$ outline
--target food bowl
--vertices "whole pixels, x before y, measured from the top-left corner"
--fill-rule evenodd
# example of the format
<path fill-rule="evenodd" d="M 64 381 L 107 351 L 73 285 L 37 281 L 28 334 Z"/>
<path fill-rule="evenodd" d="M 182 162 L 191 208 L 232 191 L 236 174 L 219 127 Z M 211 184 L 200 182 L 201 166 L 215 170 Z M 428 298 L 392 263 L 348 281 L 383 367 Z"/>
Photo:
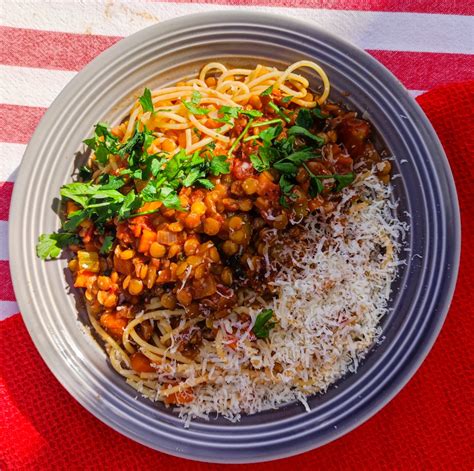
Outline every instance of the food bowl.
<path fill-rule="evenodd" d="M 447 160 L 434 131 L 420 108 L 394 76 L 368 54 L 315 26 L 298 20 L 269 14 L 227 11 L 187 16 L 150 27 L 121 41 L 98 57 L 73 79 L 48 110 L 31 140 L 24 157 L 14 191 L 10 216 L 10 259 L 15 292 L 28 330 L 41 355 L 53 373 L 74 398 L 99 419 L 130 438 L 150 447 L 174 455 L 203 461 L 231 463 L 264 461 L 293 455 L 322 445 L 352 430 L 377 412 L 406 384 L 426 356 L 441 328 L 452 297 L 458 268 L 460 245 L 459 212 L 455 188 Z M 393 285 L 388 314 L 382 322 L 383 333 L 354 374 L 347 374 L 326 392 L 309 398 L 310 412 L 306 412 L 301 404 L 293 403 L 241 419 L 237 424 L 221 418 L 193 421 L 188 429 L 172 409 L 142 398 L 108 364 L 105 353 L 88 331 L 85 311 L 71 291 L 65 273 L 66 261 L 43 262 L 35 257 L 35 245 L 39 234 L 51 232 L 59 227 L 56 196 L 61 185 L 70 181 L 77 164 L 74 157 L 96 122 L 104 120 L 114 123 L 124 117 L 136 94 L 146 86 L 150 88 L 168 85 L 196 73 L 204 63 L 216 60 L 237 66 L 261 63 L 282 67 L 301 59 L 314 60 L 324 67 L 332 83 L 331 100 L 347 102 L 371 121 L 378 132 L 377 139 L 394 158 L 393 200 L 398 202 L 398 218 L 410 224 L 401 258 L 404 262 Z"/>

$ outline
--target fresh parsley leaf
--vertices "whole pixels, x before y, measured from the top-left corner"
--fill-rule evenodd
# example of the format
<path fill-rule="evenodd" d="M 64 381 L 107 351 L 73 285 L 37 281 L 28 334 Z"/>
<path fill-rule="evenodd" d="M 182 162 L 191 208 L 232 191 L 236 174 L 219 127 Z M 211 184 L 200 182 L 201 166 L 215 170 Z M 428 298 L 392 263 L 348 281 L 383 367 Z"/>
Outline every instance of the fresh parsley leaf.
<path fill-rule="evenodd" d="M 131 173 L 132 178 L 140 180 L 143 179 L 143 169 L 139 168 L 135 170 Z"/>
<path fill-rule="evenodd" d="M 299 166 L 304 162 L 314 157 L 314 153 L 311 149 L 307 149 L 294 152 L 293 153 L 274 163 L 274 168 L 284 174 L 289 175 L 295 175 L 297 171 Z"/>
<path fill-rule="evenodd" d="M 152 158 L 150 164 L 150 169 L 151 173 L 155 178 L 161 170 L 162 167 L 165 159 L 156 158 Z"/>
<path fill-rule="evenodd" d="M 249 158 L 253 166 L 258 172 L 262 172 L 268 169 L 269 169 L 269 162 L 264 160 L 260 155 L 252 154 L 251 154 Z"/>
<path fill-rule="evenodd" d="M 273 314 L 273 309 L 263 309 L 257 316 L 254 325 L 252 329 L 253 332 L 257 338 L 264 339 L 269 337 L 270 330 L 275 326 L 275 322 L 271 321 Z"/>
<path fill-rule="evenodd" d="M 232 125 L 234 121 L 231 121 L 239 116 L 239 110 L 240 109 L 235 106 L 221 106 L 219 109 L 219 114 L 224 115 L 222 116 L 224 117 L 215 119 L 220 123 L 224 123 Z"/>
<path fill-rule="evenodd" d="M 190 162 L 191 167 L 192 166 L 195 166 L 200 165 L 206 162 L 199 154 L 199 151 L 195 151 L 192 155 Z"/>
<path fill-rule="evenodd" d="M 263 115 L 263 113 L 257 110 L 247 110 L 241 109 L 239 113 L 254 118 L 258 117 L 262 117 Z"/>
<path fill-rule="evenodd" d="M 196 90 L 192 93 L 190 102 L 195 105 L 199 104 L 202 98 L 202 95 Z"/>
<path fill-rule="evenodd" d="M 107 163 L 109 154 L 113 154 L 117 152 L 119 144 L 119 140 L 116 136 L 112 135 L 108 128 L 107 124 L 98 122 L 95 127 L 94 136 L 83 141 L 95 153 L 97 161 L 102 164 Z"/>
<path fill-rule="evenodd" d="M 287 201 L 285 196 L 283 195 L 281 195 L 279 199 L 279 204 L 283 207 L 287 209 L 289 208 L 289 205 Z"/>
<path fill-rule="evenodd" d="M 62 249 L 67 246 L 74 243 L 78 243 L 79 240 L 76 234 L 67 232 L 60 233 L 44 234 L 40 235 L 36 247 L 36 252 L 38 257 L 44 260 L 49 259 L 53 259 L 57 258 L 60 254 Z"/>
<path fill-rule="evenodd" d="M 281 100 L 282 103 L 287 103 L 291 101 L 294 97 L 294 96 L 289 95 L 284 97 Z"/>
<path fill-rule="evenodd" d="M 215 156 L 210 160 L 209 169 L 211 173 L 215 176 L 217 176 L 221 174 L 226 174 L 230 173 L 230 165 L 228 161 L 227 163 L 227 156 L 225 155 L 218 155 L 220 156 Z"/>
<path fill-rule="evenodd" d="M 168 208 L 176 209 L 182 211 L 183 209 L 181 206 L 180 200 L 177 193 L 175 189 L 167 185 L 161 188 L 160 194 L 158 199 Z"/>
<path fill-rule="evenodd" d="M 119 149 L 118 153 L 122 158 L 126 155 L 131 153 L 136 147 L 142 147 L 145 139 L 145 134 L 144 132 L 140 132 L 136 129 L 135 132 L 133 136 Z"/>
<path fill-rule="evenodd" d="M 108 175 L 108 182 L 104 184 L 101 186 L 101 190 L 115 190 L 120 188 L 124 186 L 126 184 L 123 180 L 112 175 Z"/>
<path fill-rule="evenodd" d="M 210 110 L 205 108 L 199 107 L 190 102 L 184 101 L 183 102 L 184 106 L 189 110 L 191 114 L 196 115 L 204 115 L 209 114 Z"/>
<path fill-rule="evenodd" d="M 110 135 L 109 128 L 107 124 L 108 123 L 100 122 L 95 126 L 95 132 L 96 136 L 101 137 L 107 137 Z"/>
<path fill-rule="evenodd" d="M 209 113 L 211 111 L 208 109 L 197 106 L 200 102 L 202 97 L 200 93 L 198 91 L 194 91 L 191 97 L 191 101 L 187 101 L 183 100 L 182 102 L 187 109 L 194 115 L 204 115 Z"/>
<path fill-rule="evenodd" d="M 310 183 L 309 192 L 310 196 L 314 198 L 316 196 L 321 193 L 324 189 L 324 186 L 319 178 L 310 173 Z"/>
<path fill-rule="evenodd" d="M 103 165 L 107 163 L 109 154 L 110 154 L 109 150 L 101 143 L 96 147 L 95 153 L 96 159 Z"/>
<path fill-rule="evenodd" d="M 139 98 L 139 101 L 141 105 L 144 112 L 149 112 L 153 113 L 154 109 L 151 92 L 148 88 L 145 88 L 144 91 L 143 95 Z"/>
<path fill-rule="evenodd" d="M 293 163 L 288 161 L 282 160 L 283 161 L 276 162 L 273 166 L 275 169 L 284 174 L 289 175 L 295 175 L 298 169 L 298 167 Z"/>
<path fill-rule="evenodd" d="M 239 114 L 240 108 L 236 107 L 233 107 L 224 105 L 219 110 L 220 113 L 231 118 L 237 118 Z"/>
<path fill-rule="evenodd" d="M 298 115 L 295 121 L 296 126 L 306 129 L 310 129 L 312 127 L 313 123 L 313 119 L 309 110 L 305 108 L 301 108 L 298 113 Z"/>
<path fill-rule="evenodd" d="M 189 172 L 183 180 L 182 183 L 183 186 L 188 187 L 192 186 L 198 179 L 204 177 L 205 175 L 205 171 L 198 167 L 193 167 Z"/>
<path fill-rule="evenodd" d="M 114 237 L 112 236 L 105 236 L 103 243 L 100 249 L 100 253 L 103 254 L 108 254 L 111 250 L 113 245 Z"/>
<path fill-rule="evenodd" d="M 321 138 L 312 133 L 305 128 L 297 125 L 290 127 L 288 131 L 288 136 L 299 135 L 301 135 L 310 139 L 314 141 L 320 146 L 324 145 L 325 140 Z"/>
<path fill-rule="evenodd" d="M 181 168 L 182 164 L 181 165 L 182 160 L 186 158 L 186 153 L 184 149 L 182 149 L 169 160 L 166 166 L 164 171 L 164 175 L 168 181 L 173 181 L 177 176 Z"/>
<path fill-rule="evenodd" d="M 312 109 L 312 113 L 316 118 L 321 119 L 326 119 L 330 116 L 322 113 L 321 109 L 318 107 L 316 107 Z"/>
<path fill-rule="evenodd" d="M 78 210 L 68 215 L 68 219 L 64 222 L 63 227 L 63 229 L 69 232 L 72 231 L 76 230 L 80 223 L 82 222 L 89 217 L 89 212 L 86 210 Z"/>
<path fill-rule="evenodd" d="M 273 85 L 269 87 L 260 94 L 260 96 L 267 96 L 271 95 L 271 94 L 273 91 Z"/>
<path fill-rule="evenodd" d="M 129 217 L 132 211 L 139 208 L 141 204 L 140 200 L 134 190 L 131 190 L 125 197 L 123 203 L 118 212 L 118 216 L 122 219 Z"/>
<path fill-rule="evenodd" d="M 214 185 L 210 180 L 203 178 L 199 179 L 198 178 L 197 183 L 198 183 L 202 186 L 207 189 L 213 189 L 214 187 Z"/>
<path fill-rule="evenodd" d="M 92 150 L 95 150 L 96 148 L 96 138 L 94 137 L 93 137 L 83 140 L 83 143 Z"/>
<path fill-rule="evenodd" d="M 334 175 L 334 179 L 337 181 L 337 187 L 336 185 L 335 191 L 340 191 L 347 186 L 348 186 L 354 181 L 355 177 L 356 176 L 352 173 L 348 173 L 350 174 L 338 175 Z"/>
<path fill-rule="evenodd" d="M 281 125 L 279 125 L 274 127 L 270 127 L 260 132 L 259 136 L 266 145 L 270 145 L 273 140 L 280 135 L 283 129 Z"/>
<path fill-rule="evenodd" d="M 283 174 L 280 178 L 279 183 L 281 190 L 284 195 L 289 195 L 291 192 L 294 186 L 294 184 L 290 182 L 286 176 L 284 175 Z"/>
<path fill-rule="evenodd" d="M 146 202 L 154 201 L 158 200 L 158 196 L 157 198 L 158 192 L 157 187 L 155 181 L 149 181 L 145 187 L 144 187 L 140 193 L 141 198 Z"/>

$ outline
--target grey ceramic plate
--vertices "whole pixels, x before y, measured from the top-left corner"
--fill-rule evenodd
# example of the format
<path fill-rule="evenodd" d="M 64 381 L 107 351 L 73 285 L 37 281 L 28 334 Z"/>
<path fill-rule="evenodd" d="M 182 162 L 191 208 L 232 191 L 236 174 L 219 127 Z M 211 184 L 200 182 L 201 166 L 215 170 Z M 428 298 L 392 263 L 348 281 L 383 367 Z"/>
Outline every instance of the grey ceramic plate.
<path fill-rule="evenodd" d="M 31 336 L 47 365 L 67 390 L 87 409 L 102 421 L 136 441 L 173 455 L 214 462 L 255 462 L 293 455 L 322 445 L 351 430 L 373 415 L 397 393 L 415 372 L 430 349 L 443 323 L 453 292 L 458 266 L 460 239 L 458 205 L 450 169 L 437 137 L 421 110 L 391 73 L 364 52 L 310 24 L 281 16 L 230 11 L 187 16 L 151 27 L 121 41 L 98 57 L 72 80 L 46 113 L 29 144 L 15 186 L 10 215 L 10 260 L 16 296 Z M 42 262 L 35 257 L 35 244 L 39 234 L 56 230 L 60 222 L 53 210 L 60 186 L 70 180 L 75 165 L 74 156 L 98 120 L 116 121 L 122 117 L 131 103 L 133 94 L 145 87 L 162 86 L 196 73 L 202 64 L 215 59 L 237 65 L 275 64 L 282 67 L 303 58 L 313 59 L 324 66 L 333 85 L 332 97 L 337 99 L 341 92 L 350 92 L 349 103 L 367 115 L 379 132 L 379 137 L 395 158 L 394 198 L 400 200 L 399 217 L 411 223 L 406 246 L 406 265 L 401 268 L 390 303 L 391 311 L 383 323 L 383 342 L 374 347 L 356 374 L 343 378 L 325 394 L 310 398 L 311 413 L 306 413 L 298 403 L 244 418 L 236 425 L 221 419 L 194 422 L 188 430 L 171 410 L 139 398 L 110 367 L 103 352 L 84 327 L 84 309 L 76 305 L 64 273 L 66 261 Z"/>

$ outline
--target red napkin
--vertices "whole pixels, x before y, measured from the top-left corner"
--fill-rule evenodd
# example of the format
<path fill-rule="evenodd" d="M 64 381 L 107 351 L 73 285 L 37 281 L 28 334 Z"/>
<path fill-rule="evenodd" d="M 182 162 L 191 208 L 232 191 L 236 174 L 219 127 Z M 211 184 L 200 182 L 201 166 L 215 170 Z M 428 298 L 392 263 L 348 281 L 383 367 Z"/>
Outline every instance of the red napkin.
<path fill-rule="evenodd" d="M 271 463 L 249 466 L 245 469 L 298 470 L 326 469 L 472 469 L 474 464 L 472 373 L 474 343 L 472 330 L 474 261 L 474 201 L 472 190 L 474 179 L 474 81 L 437 88 L 417 98 L 435 128 L 446 150 L 456 182 L 461 207 L 463 240 L 461 265 L 456 292 L 446 323 L 431 353 L 415 376 L 397 397 L 372 419 L 351 433 L 326 446 L 299 456 Z M 49 371 L 36 351 L 19 314 L 0 323 L 0 469 L 12 470 L 27 469 L 95 469 L 188 470 L 221 469 L 223 465 L 212 465 L 184 460 L 159 453 L 131 441 L 100 422 L 85 410 L 66 392 Z"/>

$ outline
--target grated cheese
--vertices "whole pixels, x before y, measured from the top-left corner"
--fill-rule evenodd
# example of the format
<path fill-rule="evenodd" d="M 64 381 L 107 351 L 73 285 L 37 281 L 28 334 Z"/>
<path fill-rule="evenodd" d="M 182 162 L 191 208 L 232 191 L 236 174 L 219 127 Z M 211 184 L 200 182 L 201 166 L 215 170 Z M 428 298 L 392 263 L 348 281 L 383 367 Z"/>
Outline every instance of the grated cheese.
<path fill-rule="evenodd" d="M 320 215 L 309 217 L 299 225 L 303 228 L 300 240 L 289 239 L 282 241 L 278 257 L 274 260 L 265 252 L 267 270 L 278 270 L 272 284 L 277 294 L 269 304 L 253 293 L 239 294 L 239 305 L 229 317 L 214 324 L 219 328 L 216 341 L 203 340 L 197 371 L 188 371 L 187 378 L 207 374 L 208 381 L 194 388 L 195 401 L 177 408 L 187 427 L 195 417 L 208 419 L 210 414 L 218 413 L 231 421 L 239 421 L 242 414 L 252 414 L 264 410 L 277 408 L 286 403 L 298 401 L 309 411 L 307 396 L 326 391 L 329 386 L 348 372 L 356 372 L 361 361 L 375 342 L 381 341 L 380 319 L 388 312 L 387 304 L 394 278 L 401 263 L 399 256 L 408 227 L 394 216 L 397 204 L 390 200 L 391 187 L 381 183 L 376 176 L 366 173 L 344 191 L 340 204 L 329 218 Z M 249 336 L 257 315 L 264 308 L 273 308 L 276 325 L 270 332 L 269 339 L 251 342 Z M 252 319 L 251 323 L 242 323 L 237 315 L 245 311 Z M 231 344 L 228 335 L 238 339 Z"/>

